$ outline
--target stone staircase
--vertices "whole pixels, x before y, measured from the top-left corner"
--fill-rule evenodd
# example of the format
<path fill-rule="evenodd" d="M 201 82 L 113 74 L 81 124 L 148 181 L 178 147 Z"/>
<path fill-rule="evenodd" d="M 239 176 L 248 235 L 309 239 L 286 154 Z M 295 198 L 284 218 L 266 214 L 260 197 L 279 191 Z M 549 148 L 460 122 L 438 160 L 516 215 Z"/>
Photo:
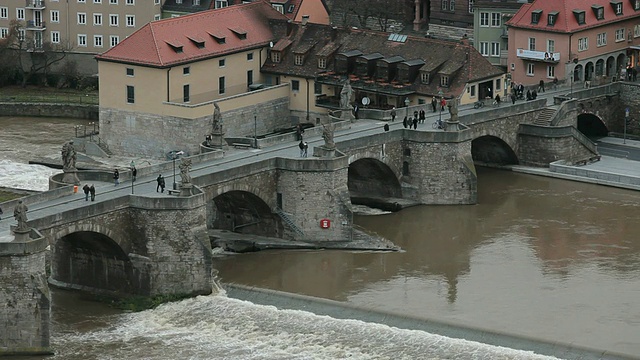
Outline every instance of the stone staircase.
<path fill-rule="evenodd" d="M 287 226 L 299 236 L 304 238 L 304 232 L 293 222 L 289 216 L 289 214 L 285 213 L 282 209 L 278 208 L 276 208 L 276 212 Z"/>
<path fill-rule="evenodd" d="M 540 114 L 533 122 L 534 125 L 545 126 L 550 126 L 553 115 L 555 114 L 559 107 L 555 106 L 550 106 L 545 108 L 544 108 L 542 112 Z"/>
<path fill-rule="evenodd" d="M 105 152 L 108 156 L 109 157 L 113 156 L 113 152 L 111 152 L 108 146 L 105 142 L 99 140 L 101 140 L 102 139 L 98 138 L 97 144 L 100 149 Z"/>

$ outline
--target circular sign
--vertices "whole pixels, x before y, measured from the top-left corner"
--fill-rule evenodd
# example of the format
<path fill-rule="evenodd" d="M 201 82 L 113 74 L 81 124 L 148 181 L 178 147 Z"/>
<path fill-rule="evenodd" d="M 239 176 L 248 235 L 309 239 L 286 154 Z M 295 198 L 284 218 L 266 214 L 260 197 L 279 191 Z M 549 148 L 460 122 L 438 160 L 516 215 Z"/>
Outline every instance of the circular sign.
<path fill-rule="evenodd" d="M 362 104 L 366 106 L 370 104 L 370 99 L 367 97 L 363 97 L 362 100 Z"/>
<path fill-rule="evenodd" d="M 330 228 L 331 221 L 329 220 L 331 219 L 321 219 L 320 222 L 320 227 L 324 229 L 326 229 Z"/>

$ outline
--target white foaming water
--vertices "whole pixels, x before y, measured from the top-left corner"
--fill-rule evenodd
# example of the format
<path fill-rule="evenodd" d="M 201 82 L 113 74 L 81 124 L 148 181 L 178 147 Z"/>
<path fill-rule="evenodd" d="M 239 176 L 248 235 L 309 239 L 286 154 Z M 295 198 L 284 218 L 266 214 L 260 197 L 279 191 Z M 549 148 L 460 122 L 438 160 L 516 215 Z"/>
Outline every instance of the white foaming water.
<path fill-rule="evenodd" d="M 0 160 L 0 186 L 4 187 L 38 191 L 44 191 L 48 190 L 48 180 L 51 175 L 62 172 L 62 170 L 50 168 L 42 165 L 37 165 L 21 163 L 8 160 Z"/>
<path fill-rule="evenodd" d="M 406 330 L 355 320 L 342 320 L 301 311 L 281 310 L 271 306 L 264 306 L 219 295 L 198 297 L 178 302 L 165 304 L 155 309 L 137 313 L 121 315 L 111 321 L 112 327 L 87 333 L 65 334 L 56 334 L 52 340 L 56 353 L 55 358 L 64 359 L 232 359 L 245 360 L 262 359 L 401 359 L 488 359 L 557 359 L 528 352 L 493 346 L 464 340 L 449 338 L 420 331 Z"/>

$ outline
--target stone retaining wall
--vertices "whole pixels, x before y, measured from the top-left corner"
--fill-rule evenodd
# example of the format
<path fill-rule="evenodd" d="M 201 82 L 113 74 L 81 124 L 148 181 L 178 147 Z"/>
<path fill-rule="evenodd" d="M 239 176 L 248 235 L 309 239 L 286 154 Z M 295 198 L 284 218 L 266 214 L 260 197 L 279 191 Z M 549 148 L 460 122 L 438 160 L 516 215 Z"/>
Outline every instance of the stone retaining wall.
<path fill-rule="evenodd" d="M 16 116 L 47 117 L 75 118 L 93 120 L 98 120 L 99 114 L 98 105 L 72 104 L 29 103 L 0 102 L 0 116 Z"/>

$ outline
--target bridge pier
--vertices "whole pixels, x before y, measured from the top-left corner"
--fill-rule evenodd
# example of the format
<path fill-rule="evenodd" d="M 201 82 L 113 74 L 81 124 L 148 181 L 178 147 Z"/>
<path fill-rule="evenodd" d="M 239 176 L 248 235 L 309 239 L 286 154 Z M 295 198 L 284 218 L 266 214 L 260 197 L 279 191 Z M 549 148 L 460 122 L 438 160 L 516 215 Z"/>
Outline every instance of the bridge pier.
<path fill-rule="evenodd" d="M 45 252 L 48 242 L 37 230 L 31 229 L 25 236 L 10 242 L 0 242 L 0 303 L 0 356 L 7 355 L 45 355 L 52 354 L 49 343 L 49 326 L 51 301 L 45 270 Z"/>

